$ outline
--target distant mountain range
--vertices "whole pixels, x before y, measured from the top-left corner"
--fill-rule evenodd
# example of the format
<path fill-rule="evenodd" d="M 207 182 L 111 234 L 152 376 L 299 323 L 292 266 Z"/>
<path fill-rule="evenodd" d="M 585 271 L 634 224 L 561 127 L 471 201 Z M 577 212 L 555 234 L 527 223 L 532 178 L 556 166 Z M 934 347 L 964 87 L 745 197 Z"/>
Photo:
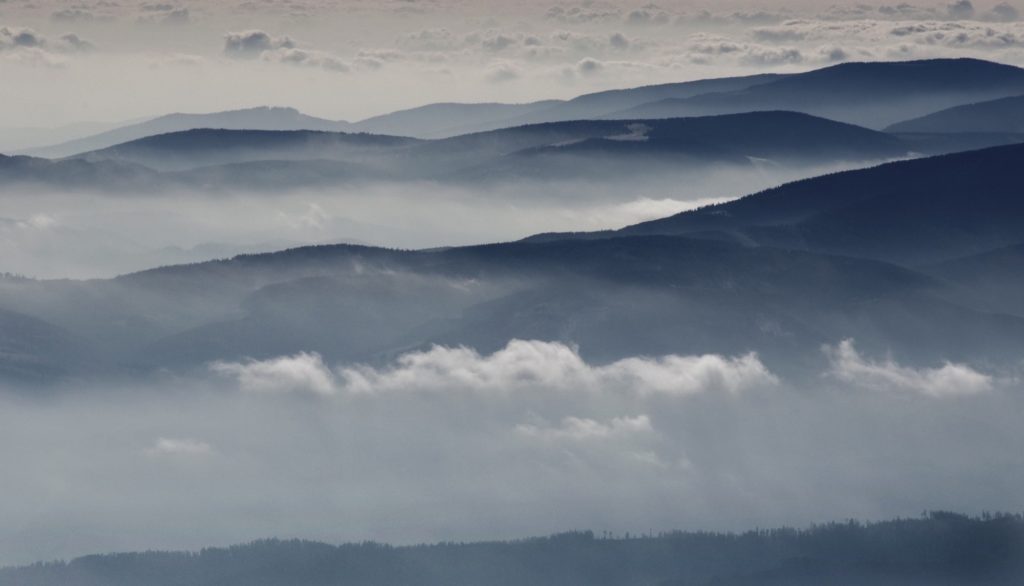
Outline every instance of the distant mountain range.
<path fill-rule="evenodd" d="M 60 144 L 80 138 L 106 132 L 121 127 L 133 124 L 139 121 L 123 121 L 119 122 L 82 122 L 52 127 L 15 127 L 11 126 L 0 128 L 0 153 L 18 153 Z"/>
<path fill-rule="evenodd" d="M 227 164 L 260 161 L 300 161 L 304 160 L 369 161 L 400 149 L 405 149 L 420 142 L 416 139 L 391 136 L 304 130 L 197 129 L 186 131 L 155 135 L 80 155 L 71 159 L 90 162 L 118 161 L 142 165 L 157 171 L 176 171 Z"/>
<path fill-rule="evenodd" d="M 193 114 L 175 113 L 117 128 L 97 134 L 51 146 L 25 150 L 22 154 L 47 158 L 61 158 L 101 149 L 151 136 L 201 128 L 260 130 L 306 130 L 339 131 L 348 129 L 348 123 L 327 120 L 306 115 L 292 108 L 259 107 L 247 109 L 205 114 Z"/>
<path fill-rule="evenodd" d="M 331 361 L 379 361 L 401 351 L 436 343 L 496 350 L 513 338 L 575 342 L 585 357 L 601 362 L 639 354 L 742 353 L 757 349 L 774 371 L 815 374 L 820 345 L 853 336 L 866 351 L 892 354 L 907 363 L 984 360 L 988 365 L 1015 364 L 1024 348 L 1024 314 L 1014 296 L 1024 232 L 1024 202 L 1018 189 L 1024 144 L 933 158 L 905 161 L 793 183 L 736 201 L 608 233 L 540 236 L 523 242 L 425 251 L 400 251 L 343 245 L 314 247 L 148 271 L 111 280 L 71 281 L 0 280 L 0 307 L 33 328 L 11 330 L 0 351 L 4 375 L 40 380 L 159 368 L 192 369 L 218 359 L 262 358 L 315 350 Z"/>
<path fill-rule="evenodd" d="M 520 179 L 645 181 L 664 177 L 697 176 L 725 168 L 770 180 L 772 167 L 799 176 L 800 169 L 871 163 L 908 156 L 913 149 L 896 138 L 882 133 L 797 113 L 781 112 L 758 112 L 702 118 L 661 120 L 607 120 L 546 123 L 433 140 L 376 135 L 297 130 L 283 131 L 200 129 L 148 137 L 57 161 L 21 157 L 0 159 L 0 181 L 9 184 L 19 183 L 120 191 L 138 189 L 140 181 L 149 180 L 151 189 L 198 188 L 275 190 L 369 180 L 464 182 L 488 182 Z"/>
<path fill-rule="evenodd" d="M 434 104 L 378 116 L 353 124 L 350 130 L 375 133 L 398 134 L 427 138 L 442 138 L 532 124 L 602 118 L 609 114 L 650 102 L 670 98 L 687 98 L 707 93 L 740 90 L 786 77 L 775 73 L 750 76 L 701 80 L 605 91 L 583 95 L 567 101 L 549 100 L 518 105 L 506 104 Z"/>
<path fill-rule="evenodd" d="M 0 184 L 13 185 L 34 185 L 65 189 L 89 188 L 95 186 L 117 186 L 118 191 L 137 189 L 150 187 L 158 183 L 160 179 L 157 173 L 141 165 L 119 161 L 88 161 L 81 159 L 54 160 L 22 156 L 10 156 L 0 155 Z"/>
<path fill-rule="evenodd" d="M 707 92 L 736 90 L 784 77 L 780 75 L 765 74 L 743 77 L 705 80 L 665 84 L 587 94 L 571 100 L 546 100 L 524 104 L 476 103 L 447 103 L 431 104 L 377 116 L 355 123 L 322 119 L 304 114 L 292 108 L 263 107 L 204 114 L 170 114 L 54 145 L 27 149 L 20 154 L 49 158 L 60 158 L 97 150 L 155 135 L 205 128 L 247 130 L 306 130 L 397 135 L 424 138 L 441 138 L 527 124 L 592 118 L 658 99 L 673 97 L 689 97 Z"/>
<path fill-rule="evenodd" d="M 787 110 L 801 112 L 876 129 L 881 129 L 901 121 L 963 104 L 1024 94 L 1024 68 L 970 59 L 937 59 L 924 61 L 869 63 L 847 63 L 796 75 L 741 90 L 700 95 L 689 98 L 671 98 L 609 114 L 612 118 L 667 118 L 710 115 L 759 110 Z"/>
<path fill-rule="evenodd" d="M 886 130 L 893 133 L 1024 133 L 1024 95 L 983 102 L 961 105 L 889 126 Z"/>
<path fill-rule="evenodd" d="M 290 108 L 256 108 L 208 114 L 171 114 L 52 146 L 23 150 L 19 154 L 51 158 L 67 157 L 155 135 L 205 128 L 261 130 L 305 130 L 396 135 L 423 138 L 441 138 L 539 123 L 595 119 L 650 119 L 704 116 L 766 110 L 782 110 L 799 112 L 878 129 L 959 105 L 1024 94 L 1024 69 L 975 59 L 937 59 L 905 62 L 847 63 L 799 74 L 767 74 L 656 85 L 586 94 L 567 101 L 547 100 L 522 104 L 485 103 L 481 104 L 437 103 L 381 115 L 358 122 L 334 121 L 306 115 Z M 999 128 L 994 132 L 1009 132 L 1009 128 Z"/>

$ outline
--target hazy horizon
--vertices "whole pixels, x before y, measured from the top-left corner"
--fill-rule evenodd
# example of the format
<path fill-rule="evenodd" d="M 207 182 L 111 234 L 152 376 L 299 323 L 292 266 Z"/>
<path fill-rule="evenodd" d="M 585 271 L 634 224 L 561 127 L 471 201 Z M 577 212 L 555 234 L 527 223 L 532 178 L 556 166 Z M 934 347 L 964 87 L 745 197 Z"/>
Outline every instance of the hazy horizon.
<path fill-rule="evenodd" d="M 292 2 L 285 4 L 187 2 L 116 4 L 101 2 L 0 3 L 0 69 L 7 81 L 0 90 L 0 128 L 51 127 L 90 122 L 116 123 L 174 112 L 206 112 L 267 105 L 295 107 L 314 116 L 350 121 L 433 102 L 517 102 L 570 97 L 597 90 L 773 71 L 801 71 L 846 61 L 968 56 L 1024 65 L 1024 26 L 1013 3 L 972 1 L 893 4 L 836 3 L 826 7 L 807 2 L 545 2 L 507 3 L 396 0 L 392 2 Z"/>

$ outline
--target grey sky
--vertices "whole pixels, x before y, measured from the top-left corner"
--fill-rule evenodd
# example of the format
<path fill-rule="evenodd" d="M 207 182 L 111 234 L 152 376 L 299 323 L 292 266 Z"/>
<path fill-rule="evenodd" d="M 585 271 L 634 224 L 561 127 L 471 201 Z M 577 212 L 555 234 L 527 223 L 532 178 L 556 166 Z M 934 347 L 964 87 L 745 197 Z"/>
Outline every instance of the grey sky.
<path fill-rule="evenodd" d="M 1014 5 L 994 2 L 843 3 L 759 2 L 573 2 L 539 1 L 510 3 L 437 0 L 374 2 L 106 2 L 6 1 L 0 7 L 0 127 L 51 126 L 86 121 L 118 121 L 176 111 L 208 111 L 258 105 L 289 105 L 323 117 L 353 119 L 433 101 L 523 101 L 549 97 L 567 97 L 598 89 L 717 76 L 759 70 L 803 70 L 847 60 L 902 59 L 957 55 L 1024 64 L 1024 26 Z"/>

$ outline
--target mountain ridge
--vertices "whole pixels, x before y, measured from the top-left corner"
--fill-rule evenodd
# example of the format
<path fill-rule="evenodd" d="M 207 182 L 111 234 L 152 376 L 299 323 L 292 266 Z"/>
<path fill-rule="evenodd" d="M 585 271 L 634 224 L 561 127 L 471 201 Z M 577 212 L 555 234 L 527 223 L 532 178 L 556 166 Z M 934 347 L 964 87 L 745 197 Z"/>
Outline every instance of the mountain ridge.
<path fill-rule="evenodd" d="M 55 145 L 24 150 L 21 154 L 50 158 L 61 158 L 109 147 L 122 143 L 164 133 L 211 127 L 257 130 L 341 130 L 348 127 L 349 123 L 342 121 L 333 121 L 306 115 L 291 107 L 262 106 L 258 107 L 210 113 L 174 113 L 164 115 L 97 134 Z"/>
<path fill-rule="evenodd" d="M 543 123 L 430 140 L 361 133 L 296 130 L 280 131 L 215 129 L 197 129 L 151 136 L 58 161 L 38 159 L 36 180 L 47 182 L 43 169 L 74 165 L 109 164 L 135 165 L 153 174 L 153 187 L 196 186 L 259 189 L 328 185 L 333 181 L 380 179 L 452 182 L 494 182 L 522 178 L 602 181 L 606 178 L 653 180 L 660 176 L 699 175 L 720 167 L 741 169 L 764 182 L 772 165 L 784 174 L 822 166 L 876 162 L 909 156 L 910 148 L 891 135 L 800 113 L 763 111 L 698 118 L 655 120 L 587 120 Z M 268 183 L 250 176 L 253 172 L 265 176 L 256 163 L 278 168 L 276 179 Z M 91 185 L 83 179 L 77 187 L 120 190 L 116 181 Z M 336 161 L 338 169 L 331 169 L 330 161 Z"/>
<path fill-rule="evenodd" d="M 1020 161 L 1024 159 L 1024 145 L 1012 145 L 933 157 L 886 163 L 872 168 L 840 172 L 802 180 L 734 200 L 627 227 L 610 233 L 616 235 L 717 233 L 724 232 L 758 243 L 924 264 L 969 253 L 958 249 L 951 240 L 974 241 L 976 253 L 1015 243 L 1024 223 L 1011 218 L 1024 218 L 1024 197 L 1020 197 L 1015 177 Z M 935 222 L 960 222 L 955 229 L 951 223 L 946 233 L 936 229 L 921 236 L 927 240 L 912 245 L 899 242 L 900 234 L 883 225 L 912 225 L 911 220 L 925 214 Z M 858 238 L 875 243 L 865 250 L 839 240 L 847 228 L 860 231 Z M 580 235 L 536 235 L 538 240 Z M 986 232 L 974 226 L 978 222 L 988 222 Z"/>
<path fill-rule="evenodd" d="M 776 81 L 737 91 L 703 95 L 690 98 L 664 100 L 610 114 L 615 118 L 656 118 L 719 114 L 755 109 L 777 109 L 797 111 L 877 129 L 911 118 L 966 103 L 1024 93 L 1024 69 L 979 59 L 960 58 L 883 62 L 849 62 L 790 76 Z"/>
<path fill-rule="evenodd" d="M 894 124 L 886 128 L 886 132 L 899 133 L 1024 133 L 1024 95 L 1007 97 L 989 101 L 961 105 L 913 119 Z"/>
<path fill-rule="evenodd" d="M 800 111 L 878 129 L 914 117 L 981 99 L 1003 97 L 1024 92 L 1024 80 L 1010 79 L 1010 89 L 990 87 L 997 71 L 1008 75 L 1019 68 L 977 59 L 932 59 L 915 61 L 875 62 L 851 62 L 795 74 L 767 74 L 695 80 L 608 90 L 584 94 L 568 100 L 542 100 L 524 103 L 433 103 L 383 114 L 356 122 L 334 121 L 306 115 L 291 108 L 263 107 L 204 114 L 169 114 L 99 134 L 47 147 L 28 149 L 18 154 L 52 157 L 70 156 L 154 134 L 154 127 L 172 131 L 204 127 L 240 128 L 237 123 L 211 122 L 261 113 L 278 115 L 279 120 L 249 122 L 249 129 L 333 130 L 410 135 L 419 138 L 438 138 L 527 124 L 593 118 L 658 118 L 735 113 L 755 109 L 775 109 Z M 960 95 L 938 102 L 917 104 L 905 115 L 885 114 L 886 123 L 868 116 L 842 117 L 835 108 L 822 108 L 823 96 L 836 98 L 835 88 L 852 82 L 863 91 L 868 83 L 877 85 L 860 97 L 842 103 L 856 107 L 858 101 L 879 101 L 878 91 L 883 89 L 887 99 L 896 99 L 908 93 L 941 92 L 960 89 Z M 780 88 L 789 92 L 813 90 L 821 95 L 780 101 Z M 913 74 L 914 68 L 946 69 L 930 78 Z M 858 80 L 834 79 L 836 72 L 856 72 Z M 691 108 L 665 115 L 676 103 Z M 862 73 L 867 71 L 881 74 L 884 83 Z M 732 100 L 746 104 L 729 106 L 721 102 Z"/>

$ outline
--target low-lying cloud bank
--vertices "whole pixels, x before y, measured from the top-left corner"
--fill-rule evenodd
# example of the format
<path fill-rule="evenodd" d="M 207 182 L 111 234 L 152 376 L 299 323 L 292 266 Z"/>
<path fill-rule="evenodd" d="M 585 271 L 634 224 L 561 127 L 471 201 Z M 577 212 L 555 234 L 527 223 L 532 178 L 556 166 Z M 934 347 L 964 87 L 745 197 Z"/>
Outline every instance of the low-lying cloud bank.
<path fill-rule="evenodd" d="M 443 346 L 408 353 L 383 366 L 331 365 L 314 353 L 213 365 L 209 377 L 170 378 L 113 389 L 86 388 L 46 398 L 0 393 L 0 460 L 7 470 L 0 510 L 0 565 L 97 552 L 224 545 L 272 535 L 339 541 L 379 540 L 400 543 L 521 537 L 579 528 L 632 532 L 803 524 L 842 517 L 877 518 L 917 514 L 921 509 L 1019 510 L 1024 504 L 1019 488 L 1024 479 L 1023 430 L 1018 421 L 1024 399 L 1012 386 L 959 364 L 920 369 L 859 355 L 852 342 L 841 342 L 819 358 L 826 375 L 799 386 L 772 373 L 755 355 L 634 357 L 604 365 L 588 363 L 569 345 L 540 341 L 514 341 L 493 354 Z"/>
<path fill-rule="evenodd" d="M 435 346 L 427 350 L 402 354 L 391 366 L 345 365 L 332 368 L 316 352 L 241 362 L 216 362 L 210 365 L 210 371 L 234 380 L 242 391 L 264 393 L 310 393 L 316 395 L 371 395 L 383 393 L 469 391 L 484 393 L 506 393 L 540 388 L 565 392 L 612 392 L 633 395 L 687 396 L 707 392 L 740 393 L 749 389 L 773 387 L 781 383 L 753 352 L 739 357 L 712 355 L 691 356 L 631 357 L 603 365 L 588 364 L 574 347 L 562 343 L 531 340 L 511 340 L 504 348 L 485 356 L 471 348 Z M 861 389 L 911 393 L 934 398 L 975 395 L 995 390 L 995 378 L 963 364 L 947 362 L 936 368 L 915 368 L 904 366 L 890 358 L 875 361 L 862 356 L 850 339 L 822 347 L 829 364 L 825 376 Z"/>
<path fill-rule="evenodd" d="M 428 184 L 403 185 L 382 183 L 329 190 L 300 190 L 272 195 L 179 193 L 132 199 L 129 206 L 123 197 L 86 193 L 51 193 L 30 189 L 12 189 L 6 194 L 4 209 L 0 216 L 0 271 L 40 278 L 102 278 L 153 267 L 223 258 L 250 252 L 268 252 L 304 245 L 347 242 L 397 248 L 423 248 L 513 240 L 541 232 L 617 228 L 736 197 L 766 186 L 771 179 L 756 183 L 723 179 L 713 185 L 703 184 L 680 190 L 659 184 L 638 185 L 630 194 L 601 192 L 600 187 L 577 183 L 533 185 L 510 184 L 485 191 Z M 531 194 L 529 205 L 522 203 L 524 194 Z"/>
<path fill-rule="evenodd" d="M 933 397 L 972 395 L 993 390 L 994 385 L 993 377 L 979 372 L 966 365 L 947 362 L 939 368 L 916 369 L 903 366 L 889 358 L 879 361 L 866 360 L 856 349 L 852 340 L 845 340 L 836 346 L 827 346 L 823 348 L 831 363 L 830 375 L 844 382 L 872 389 L 915 393 Z"/>
<path fill-rule="evenodd" d="M 556 342 L 513 340 L 504 348 L 490 355 L 482 355 L 472 348 L 435 346 L 429 350 L 403 354 L 392 367 L 378 368 L 364 365 L 344 366 L 332 371 L 317 354 L 302 353 L 293 356 L 241 363 L 218 362 L 211 365 L 212 372 L 233 377 L 243 390 L 257 392 L 307 392 L 324 395 L 337 393 L 360 394 L 450 390 L 466 390 L 485 393 L 496 393 L 539 388 L 586 393 L 608 390 L 637 394 L 689 395 L 709 391 L 736 393 L 755 387 L 775 385 L 778 381 L 754 354 L 731 358 L 715 355 L 693 356 L 668 356 L 657 358 L 629 358 L 606 365 L 597 366 L 586 363 L 575 348 Z"/>

